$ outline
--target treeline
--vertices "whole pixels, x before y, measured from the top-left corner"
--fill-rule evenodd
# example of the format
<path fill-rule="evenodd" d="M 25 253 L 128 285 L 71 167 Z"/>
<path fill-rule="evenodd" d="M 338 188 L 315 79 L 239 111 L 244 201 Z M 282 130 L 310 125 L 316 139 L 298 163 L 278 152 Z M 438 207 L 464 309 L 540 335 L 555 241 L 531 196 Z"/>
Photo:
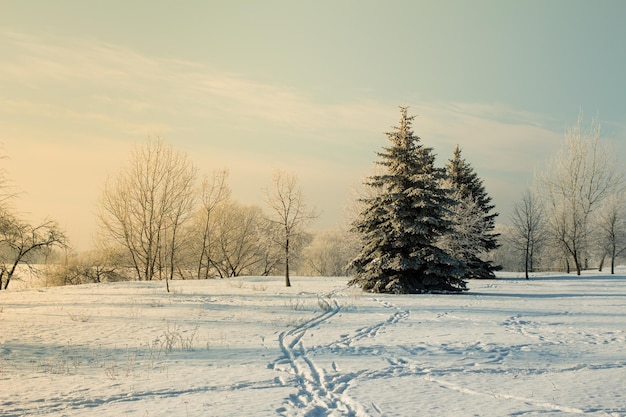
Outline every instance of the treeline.
<path fill-rule="evenodd" d="M 558 270 L 580 274 L 583 269 L 597 268 L 601 270 L 609 265 L 611 274 L 615 271 L 616 262 L 626 254 L 626 183 L 624 169 L 618 162 L 617 155 L 606 142 L 601 140 L 601 128 L 597 120 L 592 120 L 589 127 L 584 126 L 581 115 L 576 125 L 567 130 L 562 148 L 536 176 L 532 185 L 516 203 L 510 219 L 510 225 L 500 227 L 502 247 L 493 256 L 508 270 L 525 272 L 527 279 L 532 271 Z"/>
<path fill-rule="evenodd" d="M 243 275 L 285 275 L 286 286 L 290 286 L 290 268 L 296 267 L 300 274 L 341 275 L 351 255 L 346 249 L 350 247 L 347 234 L 310 234 L 306 229 L 318 214 L 308 208 L 295 174 L 276 170 L 265 192 L 264 206 L 244 205 L 233 198 L 228 182 L 228 171 L 222 170 L 198 179 L 197 171 L 186 154 L 176 150 L 159 139 L 150 139 L 143 144 L 134 148 L 126 165 L 115 177 L 106 183 L 98 208 L 99 250 L 83 262 L 84 257 L 77 256 L 67 262 L 65 268 L 94 269 L 94 261 L 102 266 L 100 270 L 106 272 L 95 278 L 99 280 L 124 276 L 139 280 L 164 280 L 169 291 L 169 281 L 173 279 L 196 279 L 225 278 Z M 93 279 L 83 273 L 69 274 L 65 270 L 60 276 L 73 277 L 78 281 Z"/>
<path fill-rule="evenodd" d="M 429 271 L 409 270 L 412 280 L 420 280 L 424 274 L 429 282 L 422 287 L 401 288 L 405 292 L 440 289 L 455 290 L 469 278 L 494 278 L 497 267 L 485 255 L 497 247 L 494 208 L 481 180 L 457 148 L 445 169 L 435 168 L 431 150 L 420 145 L 410 129 L 411 119 L 403 107 L 400 128 L 388 135 L 394 145 L 381 153 L 383 173 L 370 179 L 364 186 L 372 197 L 359 199 L 360 205 L 375 204 L 374 219 L 360 212 L 350 229 L 311 234 L 306 228 L 318 215 L 307 207 L 295 175 L 277 170 L 265 192 L 264 206 L 244 205 L 233 199 L 226 171 L 218 171 L 198 182 L 197 171 L 187 155 L 156 139 L 135 147 L 123 169 L 106 184 L 98 208 L 100 249 L 82 262 L 80 256 L 69 259 L 59 268 L 56 275 L 67 283 L 117 279 L 124 276 L 139 280 L 164 280 L 168 289 L 170 280 L 224 278 L 242 275 L 284 275 L 286 284 L 290 286 L 290 268 L 297 267 L 298 273 L 324 276 L 357 275 L 351 283 L 370 289 L 382 290 L 380 284 L 370 285 L 363 282 L 362 268 L 371 269 L 383 258 L 402 263 L 395 255 L 413 252 L 408 257 L 429 267 Z M 442 273 L 444 285 L 437 281 L 436 266 L 430 249 L 435 251 L 437 260 L 447 267 Z M 402 228 L 420 230 L 417 240 L 401 240 Z M 391 269 L 383 265 L 379 271 L 383 279 L 393 279 Z M 368 226 L 380 240 L 368 243 Z M 398 291 L 397 280 L 384 291 Z M 363 253 L 371 247 L 375 250 L 363 257 Z M 416 184 L 403 188 L 419 176 Z M 432 248 L 424 249 L 425 240 Z"/>
<path fill-rule="evenodd" d="M 35 264 L 44 264 L 45 285 L 66 285 L 131 279 L 164 281 L 169 291 L 169 280 L 223 278 L 245 275 L 283 275 L 289 286 L 291 270 L 303 275 L 331 276 L 350 275 L 352 284 L 373 292 L 396 292 L 464 291 L 469 278 L 494 278 L 498 268 L 514 271 L 559 270 L 581 272 L 585 268 L 610 266 L 612 273 L 617 260 L 626 253 L 626 213 L 625 178 L 614 153 L 600 140 L 600 128 L 596 121 L 586 130 L 580 118 L 577 125 L 566 132 L 563 147 L 520 198 L 506 224 L 495 225 L 497 214 L 483 183 L 458 146 L 443 168 L 435 166 L 435 154 L 412 131 L 412 117 L 401 107 L 400 124 L 386 135 L 390 143 L 379 151 L 375 174 L 365 180 L 346 228 L 313 233 L 308 230 L 318 213 L 308 207 L 294 173 L 275 171 L 266 188 L 263 205 L 244 205 L 232 197 L 226 169 L 202 176 L 186 154 L 165 144 L 161 139 L 150 139 L 134 148 L 122 169 L 106 183 L 97 208 L 98 233 L 92 251 L 75 253 L 61 227 L 51 219 L 32 225 L 18 216 L 12 205 L 15 194 L 0 170 L 0 289 L 6 289 L 24 265 L 36 273 Z"/>
<path fill-rule="evenodd" d="M 243 275 L 285 275 L 286 284 L 290 286 L 290 267 L 303 275 L 335 276 L 346 274 L 345 266 L 354 254 L 356 243 L 349 233 L 340 229 L 311 234 L 306 228 L 318 215 L 308 208 L 295 174 L 277 170 L 268 182 L 263 206 L 241 204 L 233 198 L 228 182 L 228 172 L 223 170 L 201 177 L 186 153 L 176 150 L 157 138 L 136 146 L 121 170 L 105 184 L 97 209 L 98 233 L 91 251 L 75 253 L 58 223 L 49 219 L 39 225 L 32 225 L 18 218 L 10 204 L 14 197 L 3 171 L 0 180 L 0 289 L 4 289 L 28 267 L 30 273 L 41 276 L 42 285 L 68 285 L 124 280 L 164 280 L 168 289 L 171 279 L 201 279 L 233 277 Z"/>

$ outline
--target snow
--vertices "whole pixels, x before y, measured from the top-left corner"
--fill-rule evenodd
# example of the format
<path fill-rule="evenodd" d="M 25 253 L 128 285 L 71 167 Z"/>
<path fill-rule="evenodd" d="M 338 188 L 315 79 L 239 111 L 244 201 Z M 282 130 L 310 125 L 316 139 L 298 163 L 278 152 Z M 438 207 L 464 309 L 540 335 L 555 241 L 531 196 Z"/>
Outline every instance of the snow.
<path fill-rule="evenodd" d="M 11 290 L 0 292 L 0 416 L 406 416 L 626 416 L 626 269 L 613 276 L 590 272 L 580 277 L 546 273 L 528 280 L 503 272 L 498 280 L 470 281 L 470 292 L 454 295 L 367 295 L 345 285 L 347 278 L 292 278 L 292 288 L 286 288 L 281 277 L 172 282 L 173 293 L 165 293 L 165 282 L 128 282 L 68 287 Z"/>

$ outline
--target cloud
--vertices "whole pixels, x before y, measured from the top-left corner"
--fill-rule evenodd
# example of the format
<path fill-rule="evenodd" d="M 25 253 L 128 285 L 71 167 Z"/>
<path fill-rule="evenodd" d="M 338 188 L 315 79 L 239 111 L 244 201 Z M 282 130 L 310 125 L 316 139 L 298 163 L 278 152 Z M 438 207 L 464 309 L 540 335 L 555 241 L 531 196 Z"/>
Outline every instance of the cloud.
<path fill-rule="evenodd" d="M 232 187 L 246 202 L 262 204 L 262 188 L 269 184 L 272 168 L 296 170 L 313 203 L 324 211 L 322 222 L 327 226 L 340 215 L 341 197 L 370 170 L 380 148 L 387 145 L 385 134 L 399 119 L 397 104 L 358 92 L 352 98 L 332 101 L 316 99 L 304 86 L 288 86 L 255 80 L 253 75 L 220 70 L 210 64 L 143 55 L 128 48 L 94 40 L 57 37 L 42 38 L 11 32 L 0 32 L 7 57 L 0 67 L 0 87 L 6 92 L 0 100 L 0 140 L 19 162 L 20 172 L 14 180 L 33 197 L 26 204 L 39 209 L 51 208 L 50 213 L 71 223 L 91 212 L 104 181 L 126 158 L 130 145 L 150 135 L 163 135 L 166 141 L 190 153 L 203 172 L 226 167 L 231 171 Z M 562 135 L 557 122 L 532 113 L 519 111 L 500 104 L 417 101 L 409 104 L 409 114 L 417 114 L 413 128 L 426 145 L 434 148 L 440 166 L 444 164 L 457 143 L 464 149 L 464 155 L 486 182 L 487 188 L 500 207 L 510 205 L 532 178 L 533 171 L 558 148 Z M 49 155 L 57 155 L 58 170 L 51 170 Z M 74 225 L 74 229 L 90 229 Z"/>
<path fill-rule="evenodd" d="M 502 215 L 499 220 L 506 223 L 513 206 L 524 190 L 532 184 L 535 172 L 542 170 L 546 162 L 561 146 L 564 132 L 553 128 L 559 123 L 536 114 L 515 110 L 499 104 L 469 103 L 451 103 L 446 105 L 428 106 L 428 111 L 436 120 L 432 122 L 432 132 L 441 145 L 440 158 L 446 160 L 452 156 L 452 149 L 458 144 L 463 150 L 463 157 L 472 164 L 475 170 L 484 181 L 486 189 L 493 198 L 496 208 Z"/>
<path fill-rule="evenodd" d="M 416 118 L 415 125 L 425 128 L 425 141 L 432 140 L 441 145 L 445 145 L 445 149 L 436 149 L 440 155 L 442 151 L 449 155 L 457 144 L 464 148 L 466 155 L 471 155 L 476 164 L 491 170 L 502 170 L 510 172 L 520 171 L 527 172 L 530 165 L 558 147 L 562 134 L 549 129 L 541 116 L 526 112 L 519 112 L 500 105 L 489 105 L 482 103 L 453 103 L 433 104 L 416 104 L 416 113 L 420 115 Z"/>
<path fill-rule="evenodd" d="M 126 133 L 142 132 L 151 128 L 166 133 L 187 130 L 184 121 L 189 121 L 209 131 L 227 128 L 231 131 L 256 132 L 295 131 L 306 139 L 328 144 L 362 144 L 362 138 L 356 138 L 355 132 L 379 135 L 397 120 L 396 104 L 363 97 L 336 103 L 319 103 L 303 89 L 258 82 L 241 75 L 219 71 L 207 64 L 162 58 L 147 57 L 127 48 L 91 40 L 63 38 L 40 39 L 22 34 L 5 33 L 16 54 L 8 65 L 0 67 L 0 75 L 6 80 L 36 84 L 39 90 L 50 88 L 52 93 L 59 94 L 60 85 L 75 85 L 61 97 L 54 95 L 44 110 L 49 117 L 81 118 L 116 127 Z M 534 144 L 543 133 L 542 125 L 546 124 L 535 115 L 507 109 L 503 106 L 477 103 L 415 103 L 410 110 L 420 115 L 416 121 L 416 130 L 422 130 L 441 141 L 453 141 L 464 136 L 494 149 L 515 145 L 513 140 L 506 140 L 511 129 L 523 129 L 522 134 Z M 38 100 L 33 106 L 43 107 Z M 493 139 L 498 134 L 502 139 Z"/>

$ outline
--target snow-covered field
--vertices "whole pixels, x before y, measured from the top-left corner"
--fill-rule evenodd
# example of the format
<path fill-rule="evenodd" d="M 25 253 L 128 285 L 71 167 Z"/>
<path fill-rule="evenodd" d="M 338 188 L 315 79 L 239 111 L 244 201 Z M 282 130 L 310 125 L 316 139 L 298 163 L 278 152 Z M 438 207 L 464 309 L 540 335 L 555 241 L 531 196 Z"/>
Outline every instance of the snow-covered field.
<path fill-rule="evenodd" d="M 345 287 L 346 278 L 292 278 L 293 288 L 284 288 L 283 279 L 251 277 L 244 279 L 172 282 L 173 293 L 166 294 L 163 282 L 132 282 L 0 292 L 0 416 L 390 416 L 626 416 L 626 270 L 616 277 L 591 273 L 582 277 L 546 275 L 527 281 L 509 273 L 494 281 L 470 281 L 470 292 L 460 295 L 393 296 L 364 294 Z"/>

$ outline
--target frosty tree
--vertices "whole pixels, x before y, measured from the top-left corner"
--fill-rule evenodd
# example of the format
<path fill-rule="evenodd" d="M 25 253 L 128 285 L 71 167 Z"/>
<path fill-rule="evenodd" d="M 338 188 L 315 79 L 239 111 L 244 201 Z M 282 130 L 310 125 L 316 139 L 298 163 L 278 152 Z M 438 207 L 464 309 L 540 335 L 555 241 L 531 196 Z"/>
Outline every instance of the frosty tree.
<path fill-rule="evenodd" d="M 585 128 L 580 114 L 577 124 L 566 131 L 563 147 L 549 165 L 539 180 L 542 187 L 542 194 L 545 201 L 549 232 L 553 241 L 565 252 L 569 272 L 569 261 L 573 261 L 578 276 L 585 265 L 585 260 L 589 252 L 593 231 L 593 221 L 596 213 L 608 197 L 622 191 L 625 185 L 625 175 L 623 169 L 618 164 L 614 152 L 600 140 L 601 129 L 599 123 L 594 118 L 589 128 Z"/>
<path fill-rule="evenodd" d="M 306 226 L 317 217 L 316 212 L 307 208 L 300 186 L 298 184 L 296 175 L 279 170 L 273 173 L 273 188 L 267 190 L 267 202 L 271 214 L 268 220 L 281 230 L 275 242 L 283 249 L 285 269 L 285 283 L 287 288 L 291 286 L 289 271 L 290 263 L 290 258 L 293 254 L 294 250 L 300 249 L 298 245 L 303 237 Z"/>
<path fill-rule="evenodd" d="M 390 293 L 417 293 L 447 291 L 457 292 L 466 290 L 466 283 L 462 278 L 464 271 L 462 264 L 436 245 L 440 237 L 450 232 L 452 224 L 446 218 L 446 210 L 452 203 L 445 189 L 440 186 L 445 171 L 434 167 L 434 156 L 431 148 L 424 147 L 420 142 L 420 138 L 414 135 L 411 124 L 414 116 L 407 116 L 407 108 L 401 107 L 400 125 L 386 135 L 392 144 L 378 153 L 382 173 L 368 177 L 366 185 L 374 190 L 371 196 L 361 199 L 364 207 L 353 226 L 353 230 L 361 235 L 363 245 L 360 252 L 350 265 L 355 275 L 349 285 L 359 285 L 364 291 Z"/>
<path fill-rule="evenodd" d="M 495 278 L 494 271 L 501 269 L 490 261 L 484 260 L 481 256 L 499 247 L 497 240 L 498 234 L 494 232 L 495 226 L 495 219 L 499 214 L 493 212 L 494 206 L 491 202 L 491 197 L 487 194 L 482 181 L 478 176 L 471 165 L 461 157 L 461 150 L 457 144 L 453 157 L 446 166 L 447 182 L 454 192 L 459 204 L 466 208 L 462 210 L 453 210 L 452 220 L 455 225 L 454 236 L 467 238 L 471 245 L 464 244 L 464 251 L 458 253 L 460 260 L 466 264 L 466 271 L 465 278 Z"/>
<path fill-rule="evenodd" d="M 512 231 L 509 240 L 517 250 L 524 254 L 524 262 L 525 278 L 529 280 L 529 272 L 534 271 L 535 260 L 541 248 L 544 244 L 547 238 L 545 212 L 542 201 L 530 190 L 526 190 L 521 200 L 516 203 L 511 217 L 512 227 Z"/>
<path fill-rule="evenodd" d="M 472 261 L 477 258 L 477 254 L 481 251 L 482 241 L 482 237 L 488 226 L 482 215 L 482 211 L 478 204 L 470 197 L 464 196 L 457 190 L 450 193 L 453 203 L 448 209 L 446 217 L 452 224 L 452 228 L 450 232 L 442 236 L 438 242 L 438 246 L 453 256 L 465 265 L 465 278 L 474 278 L 471 272 Z M 451 189 L 448 179 L 443 185 Z"/>
<path fill-rule="evenodd" d="M 193 212 L 195 191 L 194 186 L 196 170 L 188 156 L 164 144 L 161 138 L 150 139 L 143 145 L 134 148 L 128 163 L 116 177 L 106 183 L 100 205 L 99 219 L 103 235 L 126 249 L 139 279 L 148 281 L 154 278 L 165 278 L 167 291 L 169 292 L 169 281 L 179 269 L 179 255 L 185 243 L 182 234 L 183 226 Z"/>
<path fill-rule="evenodd" d="M 596 222 L 598 243 L 602 254 L 600 265 L 601 272 L 606 257 L 610 258 L 611 274 L 615 274 L 615 267 L 616 259 L 626 252 L 626 198 L 623 193 L 617 193 L 614 195 L 610 196 L 599 211 Z"/>

